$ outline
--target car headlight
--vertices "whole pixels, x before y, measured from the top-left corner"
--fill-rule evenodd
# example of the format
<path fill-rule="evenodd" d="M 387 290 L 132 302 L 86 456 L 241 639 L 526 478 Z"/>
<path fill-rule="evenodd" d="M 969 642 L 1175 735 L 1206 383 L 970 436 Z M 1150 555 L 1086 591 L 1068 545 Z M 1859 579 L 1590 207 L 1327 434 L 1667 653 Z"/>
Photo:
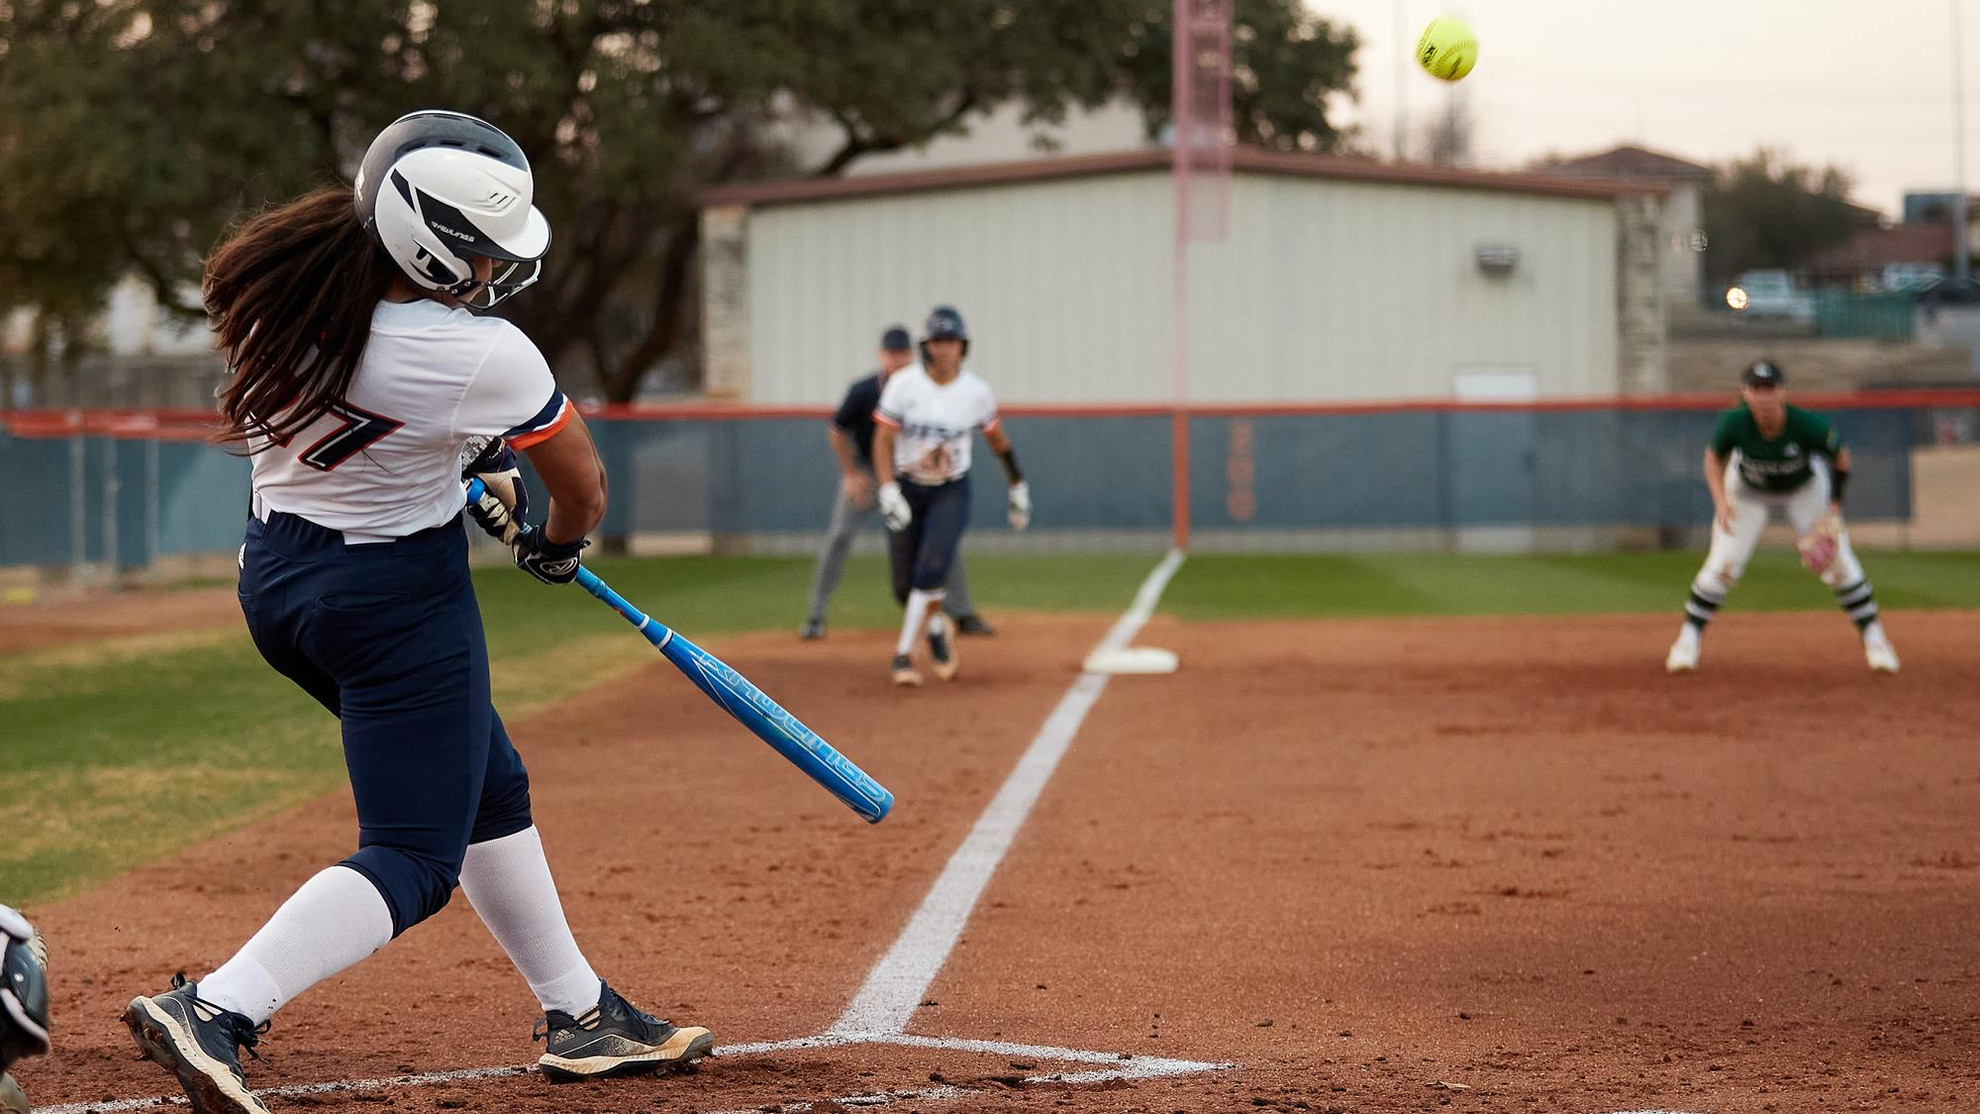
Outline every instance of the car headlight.
<path fill-rule="evenodd" d="M 1731 287 L 1725 295 L 1727 305 L 1732 309 L 1737 311 L 1746 309 L 1750 303 L 1748 295 L 1741 287 Z"/>

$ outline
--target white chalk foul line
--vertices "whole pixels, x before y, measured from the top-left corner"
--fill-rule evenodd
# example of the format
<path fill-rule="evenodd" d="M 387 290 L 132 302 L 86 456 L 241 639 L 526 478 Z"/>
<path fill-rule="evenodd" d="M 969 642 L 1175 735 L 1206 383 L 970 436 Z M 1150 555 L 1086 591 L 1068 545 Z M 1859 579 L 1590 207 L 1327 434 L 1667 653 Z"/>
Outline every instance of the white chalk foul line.
<path fill-rule="evenodd" d="M 955 945 L 975 905 L 1083 721 L 1108 684 L 1106 674 L 1084 671 L 1055 707 L 1009 777 L 949 861 L 895 943 L 871 971 L 852 1003 L 828 1033 L 849 1035 L 889 1036 L 902 1033 Z M 1126 646 L 1151 615 L 1165 587 L 1183 561 L 1182 551 L 1173 549 L 1144 581 L 1130 606 L 1100 643 L 1099 649 L 1116 650 Z"/>
<path fill-rule="evenodd" d="M 1115 1064 L 1111 1068 L 1078 1072 L 1039 1074 L 1021 1077 L 1021 1086 L 1046 1084 L 1077 1085 L 1193 1074 L 1234 1068 L 1236 1064 L 1203 1062 L 1006 1042 L 900 1035 L 848 1037 L 846 1044 L 877 1044 L 993 1054 L 1025 1060 Z M 972 1096 L 982 1092 L 946 1083 L 934 1087 L 875 1092 L 816 1101 L 779 1104 L 787 1114 L 839 1107 L 879 1108 L 897 1102 L 936 1102 Z M 709 1114 L 755 1114 L 759 1107 L 713 1112 Z"/>
<path fill-rule="evenodd" d="M 903 1030 L 954 946 L 971 911 L 1086 716 L 1107 685 L 1108 675 L 1084 671 L 1057 705 L 1001 789 L 953 856 L 896 943 L 874 968 L 846 1013 L 824 1035 L 785 1041 L 726 1046 L 719 1054 L 738 1055 L 863 1043 L 885 1043 L 1087 1063 L 1118 1062 L 1120 1067 L 1049 1078 L 1070 1084 L 1219 1070 L 1233 1065 L 1142 1057 L 1123 1060 L 1115 1054 L 993 1042 L 904 1036 Z M 534 1065 L 515 1065 L 274 1088 L 256 1093 L 268 1097 L 291 1097 L 339 1091 L 362 1091 L 468 1081 L 529 1072 Z M 1146 623 L 1184 556 L 1172 549 L 1146 578 L 1131 604 L 1098 645 L 1099 651 L 1124 648 Z M 35 1114 L 99 1114 L 186 1105 L 183 1096 L 66 1105 L 38 1110 Z M 875 1106 L 911 1098 L 925 1101 L 961 1095 L 954 1087 L 833 1099 L 841 1104 Z"/>
<path fill-rule="evenodd" d="M 744 1043 L 718 1047 L 715 1058 L 863 1044 L 881 1044 L 997 1055 L 1028 1060 L 1116 1065 L 1107 1069 L 1024 1077 L 1026 1084 L 1052 1082 L 1073 1085 L 1171 1076 L 1227 1069 L 1234 1065 L 994 1041 L 902 1035 L 882 1036 L 827 1035 L 777 1041 Z M 328 1093 L 404 1088 L 522 1075 L 535 1070 L 534 1063 L 311 1084 L 256 1090 L 260 1098 L 285 1098 Z M 37 1108 L 35 1114 L 118 1114 L 129 1111 L 187 1106 L 183 1095 Z M 961 1097 L 972 1092 L 962 1088 L 947 1086 L 854 1095 L 829 1100 L 847 1106 L 881 1106 L 897 1101 L 937 1101 Z M 805 1111 L 818 1104 L 784 1104 L 785 1111 Z"/>

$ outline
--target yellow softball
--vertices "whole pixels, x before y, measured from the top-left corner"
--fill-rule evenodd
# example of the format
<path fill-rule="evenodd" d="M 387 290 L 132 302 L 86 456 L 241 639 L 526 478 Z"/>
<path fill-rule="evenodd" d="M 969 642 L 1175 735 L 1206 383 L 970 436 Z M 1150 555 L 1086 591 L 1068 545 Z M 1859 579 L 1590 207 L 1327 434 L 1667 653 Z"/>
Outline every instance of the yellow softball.
<path fill-rule="evenodd" d="M 1477 59 L 1478 45 L 1474 34 L 1468 25 L 1458 18 L 1446 16 L 1432 21 L 1423 32 L 1416 46 L 1416 60 L 1425 71 L 1444 81 L 1457 82 L 1471 72 Z"/>

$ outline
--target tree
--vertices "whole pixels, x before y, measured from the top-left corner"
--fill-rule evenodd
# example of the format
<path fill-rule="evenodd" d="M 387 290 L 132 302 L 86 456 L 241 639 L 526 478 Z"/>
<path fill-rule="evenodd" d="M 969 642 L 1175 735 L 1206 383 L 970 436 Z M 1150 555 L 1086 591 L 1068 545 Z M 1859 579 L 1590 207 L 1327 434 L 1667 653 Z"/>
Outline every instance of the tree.
<path fill-rule="evenodd" d="M 1752 156 L 1721 168 L 1715 181 L 1706 188 L 1702 202 L 1707 243 L 1707 271 L 1715 281 L 1726 281 L 1746 270 L 1766 268 L 1796 269 L 1817 253 L 1845 242 L 1860 223 L 1860 211 L 1848 201 L 1849 178 L 1833 165 L 1818 171 L 1789 162 L 1782 153 L 1763 147 Z"/>
<path fill-rule="evenodd" d="M 722 0 L 6 0 L 0 6 L 0 305 L 28 304 L 71 315 L 97 305 L 116 277 L 135 269 L 171 308 L 192 314 L 201 256 L 241 214 L 352 171 L 370 135 L 405 110 L 440 105 L 485 116 L 516 137 L 538 166 L 538 203 L 552 220 L 554 243 L 538 288 L 506 306 L 561 370 L 588 369 L 609 399 L 630 399 L 650 369 L 692 353 L 699 191 L 714 184 L 775 175 L 836 175 L 861 158 L 964 130 L 971 119 L 1013 102 L 1039 124 L 1124 96 L 1141 106 L 1152 136 L 1167 118 L 1169 6 L 1161 0 Z M 1239 139 L 1284 149 L 1333 150 L 1343 137 L 1328 118 L 1328 97 L 1352 91 L 1354 33 L 1305 13 L 1298 0 L 1237 0 L 1233 115 Z M 796 165 L 786 139 L 795 120 L 828 119 L 839 134 L 835 150 L 812 166 Z"/>

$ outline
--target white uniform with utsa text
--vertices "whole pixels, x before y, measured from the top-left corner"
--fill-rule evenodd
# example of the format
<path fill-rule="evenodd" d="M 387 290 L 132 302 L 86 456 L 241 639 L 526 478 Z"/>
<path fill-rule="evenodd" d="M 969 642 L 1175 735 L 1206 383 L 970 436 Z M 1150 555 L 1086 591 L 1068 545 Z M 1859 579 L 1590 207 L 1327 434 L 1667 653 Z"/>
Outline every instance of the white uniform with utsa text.
<path fill-rule="evenodd" d="M 253 453 L 254 514 L 265 521 L 271 511 L 287 512 L 345 534 L 347 542 L 385 541 L 458 519 L 466 500 L 458 477 L 461 448 L 469 436 L 502 436 L 518 451 L 552 436 L 568 422 L 572 409 L 536 346 L 511 323 L 422 299 L 405 303 L 381 302 L 374 313 L 370 340 L 345 401 L 280 446 Z"/>
<path fill-rule="evenodd" d="M 494 705 L 485 630 L 469 570 L 464 472 L 508 482 L 519 471 L 512 449 L 534 447 L 555 518 L 580 536 L 562 542 L 517 522 L 524 500 L 479 499 L 468 517 L 509 544 L 515 566 L 547 585 L 575 580 L 584 538 L 601 513 L 605 482 L 591 440 L 533 344 L 513 325 L 456 307 L 490 308 L 534 281 L 550 242 L 548 220 L 530 203 L 535 184 L 520 144 L 486 121 L 446 109 L 405 114 L 370 141 L 351 192 L 321 187 L 250 219 L 207 260 L 204 295 L 231 377 L 219 393 L 226 436 L 248 442 L 254 489 L 240 553 L 237 599 L 259 655 L 336 718 L 357 826 L 356 850 L 307 877 L 227 960 L 197 980 L 175 973 L 168 989 L 131 998 L 121 1017 L 140 1053 L 175 1077 L 196 1114 L 268 1114 L 240 1059 L 258 1046 L 272 1016 L 312 987 L 356 966 L 463 894 L 541 1006 L 539 1072 L 552 1083 L 691 1065 L 714 1045 L 706 1028 L 675 1026 L 636 1009 L 593 970 L 568 923 L 531 810 L 529 774 Z M 187 918 L 167 902 L 136 914 L 172 925 Z M 416 1057 L 441 1043 L 411 1040 L 402 1055 Z M 235 932 L 232 916 L 200 930 Z"/>
<path fill-rule="evenodd" d="M 994 395 L 988 383 L 965 367 L 948 384 L 937 384 L 919 362 L 890 375 L 875 413 L 875 421 L 895 429 L 894 476 L 921 486 L 937 486 L 965 477 L 970 470 L 973 433 L 996 429 L 1000 420 Z"/>
<path fill-rule="evenodd" d="M 875 423 L 892 431 L 892 455 L 879 497 L 885 514 L 890 489 L 903 504 L 904 521 L 890 521 L 889 554 L 895 596 L 905 607 L 902 631 L 896 645 L 894 676 L 896 684 L 919 684 L 910 656 L 922 618 L 939 606 L 970 515 L 970 475 L 972 440 L 976 432 L 995 433 L 1000 423 L 994 396 L 987 382 L 963 367 L 947 383 L 938 383 L 919 362 L 893 374 L 886 385 L 875 413 Z M 937 613 L 926 631 L 939 678 L 953 679 L 957 666 L 948 621 Z"/>

